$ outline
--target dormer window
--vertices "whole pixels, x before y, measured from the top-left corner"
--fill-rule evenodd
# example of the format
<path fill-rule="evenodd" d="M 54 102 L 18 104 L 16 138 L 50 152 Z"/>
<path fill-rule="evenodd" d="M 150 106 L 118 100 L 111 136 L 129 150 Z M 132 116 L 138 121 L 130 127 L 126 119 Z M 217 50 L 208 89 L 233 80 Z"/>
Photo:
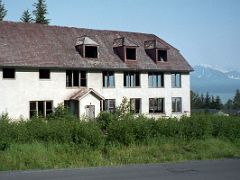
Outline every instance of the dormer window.
<path fill-rule="evenodd" d="M 158 39 L 154 39 L 154 40 L 145 41 L 144 44 L 144 46 L 146 53 L 151 59 L 157 63 L 158 62 L 164 62 L 168 61 L 167 52 L 169 48 L 167 44 L 163 42 Z"/>
<path fill-rule="evenodd" d="M 114 52 L 125 62 L 129 61 L 133 61 L 137 60 L 137 47 L 139 47 L 136 43 L 129 39 L 125 37 L 121 37 L 121 38 L 114 39 L 113 48 L 114 48 Z"/>
<path fill-rule="evenodd" d="M 97 46 L 85 46 L 85 57 L 88 58 L 98 58 L 98 50 Z"/>
<path fill-rule="evenodd" d="M 76 47 L 75 45 L 76 50 L 80 53 L 82 57 L 87 58 L 98 58 L 98 54 L 99 44 L 92 39 L 86 36 L 81 37 L 77 38 Z"/>
<path fill-rule="evenodd" d="M 129 60 L 136 60 L 136 48 L 126 48 L 126 59 Z"/>
<path fill-rule="evenodd" d="M 167 61 L 167 50 L 157 50 L 158 61 Z"/>

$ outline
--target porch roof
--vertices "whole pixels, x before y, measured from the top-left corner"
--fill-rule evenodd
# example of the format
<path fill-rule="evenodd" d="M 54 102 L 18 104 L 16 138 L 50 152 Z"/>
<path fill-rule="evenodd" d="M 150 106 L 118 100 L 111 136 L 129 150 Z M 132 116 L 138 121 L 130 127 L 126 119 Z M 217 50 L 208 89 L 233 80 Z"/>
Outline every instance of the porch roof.
<path fill-rule="evenodd" d="M 93 89 L 91 88 L 81 88 L 81 89 L 72 95 L 69 99 L 72 100 L 79 100 L 83 98 L 89 94 L 91 93 L 95 95 L 97 97 L 102 100 L 105 100 L 105 98 L 100 94 Z"/>

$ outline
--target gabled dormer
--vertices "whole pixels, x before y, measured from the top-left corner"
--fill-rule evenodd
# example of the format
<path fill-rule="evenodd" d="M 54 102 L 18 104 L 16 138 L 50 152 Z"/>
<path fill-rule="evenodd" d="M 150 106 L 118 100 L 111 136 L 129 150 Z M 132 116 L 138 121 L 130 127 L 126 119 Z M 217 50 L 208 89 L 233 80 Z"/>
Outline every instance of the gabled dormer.
<path fill-rule="evenodd" d="M 82 36 L 82 37 L 77 38 L 75 47 L 77 51 L 81 54 L 82 57 L 87 58 L 98 58 L 98 56 L 99 44 L 90 38 L 86 36 Z"/>
<path fill-rule="evenodd" d="M 164 44 L 160 41 L 156 39 L 152 40 L 149 40 L 144 42 L 144 47 L 147 54 L 153 61 L 157 63 L 160 62 L 167 62 L 168 60 L 168 52 L 169 48 L 168 46 Z"/>
<path fill-rule="evenodd" d="M 113 47 L 115 54 L 116 54 L 125 62 L 133 62 L 137 60 L 137 50 L 139 46 L 136 43 L 129 39 L 125 37 L 121 37 L 121 38 L 114 39 Z"/>

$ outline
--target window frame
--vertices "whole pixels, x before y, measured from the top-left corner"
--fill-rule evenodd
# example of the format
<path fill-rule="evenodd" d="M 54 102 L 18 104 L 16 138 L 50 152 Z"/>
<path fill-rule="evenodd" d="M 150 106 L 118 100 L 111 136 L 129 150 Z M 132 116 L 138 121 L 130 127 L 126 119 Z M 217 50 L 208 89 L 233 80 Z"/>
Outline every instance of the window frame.
<path fill-rule="evenodd" d="M 141 73 L 139 72 L 135 72 L 127 71 L 129 72 L 124 72 L 123 75 L 123 84 L 124 88 L 140 88 L 141 86 Z M 139 81 L 137 84 L 137 75 L 138 77 L 138 81 Z M 133 75 L 133 80 L 132 78 Z M 137 85 L 138 84 L 140 85 Z"/>
<path fill-rule="evenodd" d="M 164 80 L 164 73 L 158 72 L 149 72 L 148 75 L 148 87 L 151 88 L 164 88 L 165 83 Z M 156 76 L 155 80 L 157 81 L 155 83 L 154 81 L 154 77 L 152 76 Z M 160 77 L 160 82 L 159 80 Z M 156 86 L 153 85 L 155 84 Z"/>
<path fill-rule="evenodd" d="M 156 114 L 164 114 L 165 112 L 165 98 L 161 97 L 157 98 L 149 98 L 149 113 Z M 153 103 L 153 106 L 151 106 L 151 101 L 155 101 Z M 161 105 L 159 107 L 159 101 L 161 101 Z M 156 105 L 155 103 L 156 100 Z M 155 110 L 156 109 L 158 110 Z"/>
<path fill-rule="evenodd" d="M 94 59 L 97 59 L 99 55 L 98 54 L 98 46 L 90 45 L 84 45 L 84 57 L 87 58 L 92 59 L 90 58 Z M 85 55 L 87 54 L 86 51 L 88 48 L 96 48 L 96 57 L 94 56 L 95 57 L 87 56 Z"/>
<path fill-rule="evenodd" d="M 116 99 L 105 99 L 103 102 L 103 111 L 105 111 L 113 113 L 116 111 Z M 110 107 L 110 102 L 114 102 L 114 106 L 112 107 Z"/>
<path fill-rule="evenodd" d="M 115 72 L 111 71 L 103 71 L 102 74 L 102 84 L 103 88 L 115 88 Z M 110 76 L 113 75 L 113 83 L 111 86 Z M 107 79 L 107 84 L 105 84 L 105 76 Z"/>
<path fill-rule="evenodd" d="M 51 73 L 50 69 L 39 69 L 39 79 L 42 80 L 47 80 L 51 79 Z M 41 77 L 41 73 L 45 73 L 47 72 L 48 73 L 48 77 Z M 45 71 L 46 72 L 44 72 L 44 71 Z"/>
<path fill-rule="evenodd" d="M 172 97 L 172 113 L 182 113 L 182 108 L 183 110 L 182 105 L 183 105 L 182 101 L 182 97 Z M 179 102 L 180 102 L 180 110 L 178 110 L 178 103 Z M 180 101 L 177 102 L 177 100 L 181 100 Z M 175 102 L 175 106 L 174 104 Z"/>
<path fill-rule="evenodd" d="M 74 70 L 66 70 L 66 87 L 68 88 L 72 88 L 87 87 L 87 73 L 86 71 Z M 75 78 L 77 78 L 77 81 L 75 81 Z M 84 79 L 83 77 L 84 75 Z M 77 76 L 74 76 L 75 75 Z M 83 85 L 84 84 L 86 85 Z"/>
<path fill-rule="evenodd" d="M 142 99 L 140 98 L 130 98 L 130 112 L 136 114 L 141 114 L 142 106 Z M 135 102 L 139 101 L 139 109 L 135 108 L 137 107 L 137 103 Z M 134 102 L 134 108 L 132 108 L 132 102 Z"/>
<path fill-rule="evenodd" d="M 2 79 L 6 79 L 11 80 L 12 78 L 12 80 L 16 79 L 16 69 L 14 68 L 2 68 Z M 3 76 L 7 76 L 3 74 L 8 73 L 4 71 L 8 70 L 13 71 L 13 77 L 5 77 Z"/>
<path fill-rule="evenodd" d="M 39 104 L 40 102 L 43 103 L 43 114 L 40 114 L 44 117 L 46 117 L 53 112 L 53 101 L 51 100 L 44 100 L 40 101 L 29 101 L 29 118 L 31 118 L 35 116 L 39 116 L 40 115 L 39 112 L 40 112 L 39 109 Z M 50 103 L 51 105 L 51 109 L 47 108 L 47 103 Z M 31 108 L 31 104 L 35 106 L 35 108 L 33 109 Z M 35 113 L 32 113 L 33 112 Z"/>
<path fill-rule="evenodd" d="M 182 74 L 180 73 L 175 73 L 171 74 L 171 80 L 172 88 L 181 88 L 182 86 Z M 179 80 L 177 81 L 177 78 Z M 178 82 L 179 82 L 180 83 L 176 83 Z"/>

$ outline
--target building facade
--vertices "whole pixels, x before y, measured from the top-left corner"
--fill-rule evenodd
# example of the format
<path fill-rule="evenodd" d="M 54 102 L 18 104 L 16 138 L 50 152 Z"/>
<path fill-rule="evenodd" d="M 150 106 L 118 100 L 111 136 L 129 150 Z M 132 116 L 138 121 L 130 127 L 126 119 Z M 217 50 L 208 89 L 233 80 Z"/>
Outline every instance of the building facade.
<path fill-rule="evenodd" d="M 178 50 L 156 36 L 151 34 L 86 29 L 18 23 L 10 22 L 0 22 L 0 113 L 8 113 L 10 117 L 17 119 L 18 117 L 29 118 L 34 115 L 41 115 L 46 116 L 52 112 L 55 107 L 62 103 L 69 109 L 69 111 L 79 117 L 84 116 L 95 117 L 102 111 L 108 111 L 113 112 L 117 106 L 121 104 L 123 96 L 129 99 L 132 112 L 154 117 L 164 116 L 170 117 L 175 116 L 190 115 L 190 79 L 189 75 L 192 70 L 191 66 L 185 60 Z"/>

